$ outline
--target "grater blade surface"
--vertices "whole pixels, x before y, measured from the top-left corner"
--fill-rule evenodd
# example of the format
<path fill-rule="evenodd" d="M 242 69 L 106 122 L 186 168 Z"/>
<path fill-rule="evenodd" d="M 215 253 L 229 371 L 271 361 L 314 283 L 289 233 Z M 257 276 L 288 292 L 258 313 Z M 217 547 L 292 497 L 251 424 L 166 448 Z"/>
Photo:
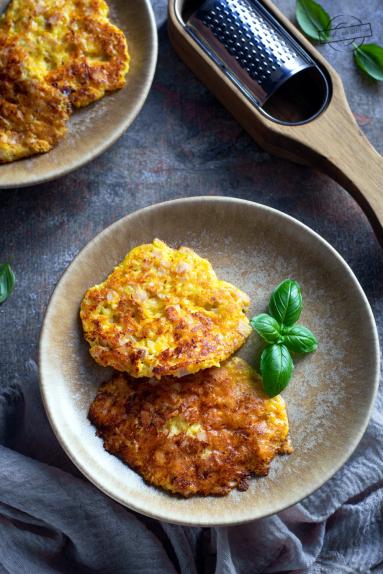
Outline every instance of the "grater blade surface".
<path fill-rule="evenodd" d="M 258 106 L 262 106 L 279 87 L 294 75 L 305 69 L 316 67 L 313 61 L 309 56 L 269 12 L 259 0 L 205 0 L 187 21 L 186 29 L 234 82 L 247 92 Z"/>

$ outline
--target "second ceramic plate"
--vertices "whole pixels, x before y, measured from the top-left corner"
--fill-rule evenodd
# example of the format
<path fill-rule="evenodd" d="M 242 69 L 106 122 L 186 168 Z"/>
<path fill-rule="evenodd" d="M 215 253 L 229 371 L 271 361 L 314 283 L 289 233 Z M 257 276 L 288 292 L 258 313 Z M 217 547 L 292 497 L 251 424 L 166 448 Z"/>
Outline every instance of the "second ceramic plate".
<path fill-rule="evenodd" d="M 46 314 L 40 344 L 40 366 L 42 395 L 51 424 L 64 449 L 82 472 L 104 492 L 121 503 L 141 513 L 166 521 L 191 525 L 218 525 L 239 523 L 277 512 L 297 502 L 323 484 L 348 458 L 358 443 L 366 427 L 378 384 L 379 350 L 376 328 L 369 304 L 352 271 L 334 249 L 310 229 L 283 213 L 254 203 L 229 198 L 199 197 L 156 205 L 127 216 L 108 228 L 87 245 L 66 271 L 53 295 Z M 93 363 L 82 335 L 79 319 L 79 307 L 86 288 L 102 281 L 131 248 L 139 244 L 152 241 L 156 236 L 174 246 L 187 245 L 210 260 L 219 277 L 232 282 L 250 295 L 252 303 L 249 315 L 265 311 L 271 289 L 286 277 L 297 279 L 303 287 L 304 306 L 301 321 L 315 333 L 319 341 L 318 352 L 296 361 L 293 380 L 283 394 L 287 403 L 294 454 L 274 460 L 268 477 L 251 480 L 247 492 L 232 492 L 228 497 L 196 497 L 186 500 L 172 496 L 146 484 L 141 477 L 115 457 L 107 453 L 87 418 L 88 409 L 99 384 L 108 378 L 109 372 Z M 259 349 L 258 337 L 253 334 L 239 353 L 252 363 Z"/>
<path fill-rule="evenodd" d="M 88 107 L 75 111 L 69 121 L 67 134 L 54 149 L 47 153 L 0 166 L 0 188 L 18 187 L 36 184 L 62 176 L 93 159 L 118 139 L 134 120 L 142 107 L 148 94 L 154 75 L 157 57 L 157 31 L 150 0 L 135 0 L 135 2 L 126 2 L 122 0 L 108 0 L 111 21 L 123 30 L 127 38 L 131 60 L 126 86 L 121 90 L 108 95 Z"/>

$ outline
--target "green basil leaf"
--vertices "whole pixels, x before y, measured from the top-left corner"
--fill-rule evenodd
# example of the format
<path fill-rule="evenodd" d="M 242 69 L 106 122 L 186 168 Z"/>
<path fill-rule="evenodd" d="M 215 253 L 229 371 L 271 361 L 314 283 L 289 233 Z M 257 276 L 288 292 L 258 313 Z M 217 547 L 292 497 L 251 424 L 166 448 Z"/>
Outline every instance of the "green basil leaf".
<path fill-rule="evenodd" d="M 357 66 L 369 76 L 378 81 L 383 81 L 383 47 L 376 44 L 365 44 L 358 47 L 354 50 L 354 58 Z"/>
<path fill-rule="evenodd" d="M 271 397 L 278 395 L 287 385 L 291 377 L 294 366 L 290 353 L 285 345 L 273 344 L 264 349 L 261 356 L 260 369 L 263 381 L 263 386 L 266 393 Z"/>
<path fill-rule="evenodd" d="M 284 344 L 288 347 L 289 350 L 298 353 L 309 353 L 314 351 L 317 349 L 318 345 L 317 339 L 309 329 L 303 326 L 299 325 L 295 325 L 283 331 L 284 334 L 283 339 Z"/>
<path fill-rule="evenodd" d="M 2 304 L 9 296 L 13 290 L 15 282 L 15 277 L 13 272 L 9 264 L 0 264 L 0 304 Z"/>
<path fill-rule="evenodd" d="M 269 313 L 282 325 L 287 326 L 291 326 L 299 319 L 302 308 L 302 298 L 301 287 L 297 282 L 290 279 L 286 279 L 276 287 L 271 296 L 269 304 Z"/>
<path fill-rule="evenodd" d="M 280 326 L 276 319 L 267 314 L 263 313 L 251 319 L 250 323 L 255 331 L 268 343 L 273 343 L 277 342 L 281 339 L 281 335 Z"/>
<path fill-rule="evenodd" d="M 322 6 L 321 6 L 313 0 L 297 0 L 296 5 L 296 17 L 299 25 L 303 32 L 311 39 L 324 42 L 329 39 L 329 33 L 331 26 L 331 19 L 329 15 Z"/>

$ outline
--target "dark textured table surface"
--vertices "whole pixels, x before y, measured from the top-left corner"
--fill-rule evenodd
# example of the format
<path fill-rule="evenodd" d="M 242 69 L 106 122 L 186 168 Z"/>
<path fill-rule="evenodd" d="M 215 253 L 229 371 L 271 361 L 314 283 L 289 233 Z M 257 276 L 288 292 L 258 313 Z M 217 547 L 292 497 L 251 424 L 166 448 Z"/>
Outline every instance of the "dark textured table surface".
<path fill-rule="evenodd" d="M 166 0 L 154 0 L 159 32 L 159 59 L 154 84 L 142 112 L 125 135 L 103 155 L 80 169 L 59 180 L 31 188 L 0 191 L 0 262 L 10 261 L 18 278 L 14 294 L 0 309 L 0 359 L 2 384 L 28 384 L 30 366 L 36 361 L 40 327 L 49 298 L 62 273 L 79 250 L 100 231 L 125 214 L 154 203 L 170 199 L 203 194 L 234 196 L 273 206 L 306 223 L 331 243 L 351 266 L 366 292 L 382 332 L 383 328 L 383 255 L 361 210 L 345 191 L 322 174 L 271 156 L 261 150 L 178 58 L 169 44 L 166 29 Z M 351 52 L 334 50 L 331 46 L 321 46 L 321 50 L 342 76 L 351 106 L 360 126 L 379 151 L 383 153 L 383 85 L 362 77 L 353 64 Z M 373 40 L 383 44 L 383 7 L 381 0 L 357 1 L 322 0 L 333 16 L 344 11 L 372 24 Z M 289 17 L 293 17 L 294 1 L 278 0 L 277 4 Z M 44 460 L 44 453 L 34 453 Z"/>

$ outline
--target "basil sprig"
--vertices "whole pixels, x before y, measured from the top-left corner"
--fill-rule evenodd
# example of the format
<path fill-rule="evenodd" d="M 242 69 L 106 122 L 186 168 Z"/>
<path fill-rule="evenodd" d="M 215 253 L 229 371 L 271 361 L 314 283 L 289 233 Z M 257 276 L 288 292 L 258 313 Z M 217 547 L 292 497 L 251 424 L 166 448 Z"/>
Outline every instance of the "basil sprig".
<path fill-rule="evenodd" d="M 299 25 L 306 36 L 315 41 L 326 42 L 330 40 L 331 22 L 331 17 L 321 5 L 313 0 L 296 0 L 296 18 Z M 353 44 L 354 49 L 353 53 L 355 62 L 358 68 L 370 77 L 378 81 L 383 81 L 383 47 L 375 43 L 358 45 Z"/>
<path fill-rule="evenodd" d="M 251 321 L 251 325 L 266 342 L 270 344 L 277 343 L 282 341 L 282 335 L 279 323 L 275 318 L 265 313 L 255 316 Z"/>
<path fill-rule="evenodd" d="M 306 35 L 313 40 L 318 41 L 326 41 L 329 37 L 329 32 L 331 25 L 331 20 L 329 15 L 322 6 L 313 0 L 297 0 L 296 5 L 296 17 L 299 25 Z"/>
<path fill-rule="evenodd" d="M 317 340 L 311 331 L 307 328 L 301 325 L 295 325 L 288 329 L 284 329 L 283 332 L 284 332 L 283 341 L 288 348 L 292 351 L 298 353 L 308 353 L 312 352 L 316 350 L 318 346 Z"/>
<path fill-rule="evenodd" d="M 372 43 L 362 45 L 354 49 L 354 59 L 358 67 L 369 76 L 374 79 L 379 81 L 383 81 L 383 48 L 377 44 Z"/>
<path fill-rule="evenodd" d="M 296 281 L 286 280 L 275 288 L 271 296 L 269 304 L 269 309 L 270 315 L 276 319 L 282 326 L 291 326 L 299 319 L 302 308 L 302 295 L 300 286 Z"/>
<path fill-rule="evenodd" d="M 0 264 L 0 304 L 2 304 L 9 296 L 12 292 L 15 284 L 15 277 L 13 272 L 9 264 Z"/>
<path fill-rule="evenodd" d="M 282 344 L 273 344 L 267 346 L 263 351 L 261 357 L 260 366 L 265 392 L 271 397 L 278 395 L 287 385 L 292 375 L 293 369 L 294 367 L 292 358 L 287 347 Z"/>
<path fill-rule="evenodd" d="M 301 325 L 295 324 L 301 315 L 302 307 L 302 294 L 300 284 L 293 280 L 286 279 L 276 287 L 272 293 L 269 303 L 269 314 L 263 313 L 252 318 L 250 322 L 253 328 L 267 344 L 261 355 L 260 368 L 265 392 L 271 397 L 277 396 L 286 386 L 291 378 L 294 366 L 290 352 L 301 353 L 309 353 L 315 351 L 318 346 L 316 338 L 309 329 Z"/>

